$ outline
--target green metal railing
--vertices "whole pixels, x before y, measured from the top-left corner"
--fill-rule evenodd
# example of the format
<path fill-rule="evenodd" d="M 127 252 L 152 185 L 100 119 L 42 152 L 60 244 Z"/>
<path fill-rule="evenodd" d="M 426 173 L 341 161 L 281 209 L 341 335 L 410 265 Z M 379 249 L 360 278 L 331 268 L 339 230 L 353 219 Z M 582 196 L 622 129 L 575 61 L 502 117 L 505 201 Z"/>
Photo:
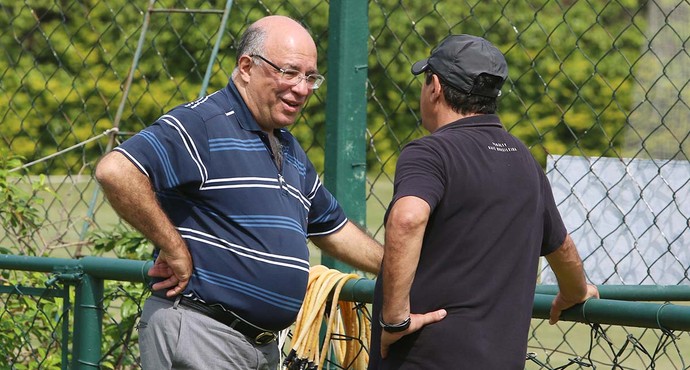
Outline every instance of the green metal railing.
<path fill-rule="evenodd" d="M 56 280 L 75 289 L 71 369 L 88 369 L 100 367 L 103 317 L 104 280 L 112 280 L 144 283 L 148 279 L 147 272 L 154 262 L 98 257 L 85 257 L 77 260 L 59 258 L 0 255 L 0 270 L 44 272 L 52 274 L 45 285 L 52 286 Z M 690 287 L 686 286 L 600 286 L 602 299 L 591 300 L 565 311 L 561 320 L 585 323 L 593 323 L 668 330 L 690 331 L 690 306 L 676 305 L 667 303 L 632 302 L 628 300 L 675 300 L 690 301 Z M 339 299 L 356 302 L 372 303 L 375 280 L 363 278 L 346 282 Z M 534 301 L 533 318 L 548 319 L 551 303 L 557 288 L 553 286 L 539 286 Z M 18 293 L 43 296 L 44 289 L 6 285 L 0 287 L 0 294 Z M 63 292 L 51 294 L 55 297 L 70 300 Z M 63 361 L 64 369 L 67 362 Z"/>
<path fill-rule="evenodd" d="M 690 286 L 683 285 L 599 285 L 598 289 L 601 297 L 607 299 L 615 300 L 634 301 L 690 301 Z M 537 285 L 536 292 L 538 294 L 556 295 L 558 291 L 558 287 L 553 285 Z"/>
<path fill-rule="evenodd" d="M 85 257 L 77 260 L 60 258 L 5 255 L 0 255 L 0 269 L 51 273 L 52 277 L 46 282 L 46 286 L 53 286 L 57 280 L 68 286 L 73 286 L 75 290 L 74 309 L 72 364 L 71 369 L 79 369 L 100 368 L 99 363 L 101 359 L 101 340 L 103 321 L 103 310 L 102 303 L 104 296 L 104 280 L 111 280 L 137 282 L 145 282 L 147 278 L 147 271 L 153 265 L 153 261 L 139 261 L 98 257 Z M 18 293 L 44 296 L 46 289 L 36 289 L 32 290 L 11 286 L 0 286 L 0 293 Z M 69 298 L 65 295 L 60 296 L 69 303 Z M 63 344 L 63 360 L 65 356 Z M 65 326 L 68 320 L 63 320 Z"/>

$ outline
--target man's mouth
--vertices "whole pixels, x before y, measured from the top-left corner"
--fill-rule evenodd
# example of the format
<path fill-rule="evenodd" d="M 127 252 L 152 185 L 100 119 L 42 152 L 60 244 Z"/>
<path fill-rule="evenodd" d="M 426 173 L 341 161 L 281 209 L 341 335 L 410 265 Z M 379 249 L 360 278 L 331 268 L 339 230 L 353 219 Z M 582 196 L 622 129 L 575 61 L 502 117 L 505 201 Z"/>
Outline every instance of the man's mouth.
<path fill-rule="evenodd" d="M 284 104 L 288 106 L 291 110 L 298 110 L 301 108 L 302 104 L 302 103 L 287 100 L 283 100 Z"/>

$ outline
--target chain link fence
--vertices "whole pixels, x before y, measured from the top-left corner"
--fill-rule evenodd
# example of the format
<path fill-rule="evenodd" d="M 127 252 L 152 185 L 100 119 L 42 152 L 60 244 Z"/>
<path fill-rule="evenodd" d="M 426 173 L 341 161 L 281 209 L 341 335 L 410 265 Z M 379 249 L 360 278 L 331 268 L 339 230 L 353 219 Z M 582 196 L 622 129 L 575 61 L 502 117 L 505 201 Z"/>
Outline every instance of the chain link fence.
<path fill-rule="evenodd" d="M 137 345 L 136 323 L 140 315 L 144 299 L 148 294 L 143 292 L 143 285 L 110 281 L 105 288 L 108 293 L 104 298 L 98 301 L 96 305 L 103 314 L 103 339 L 100 350 L 101 356 L 99 361 L 81 363 L 69 356 L 74 348 L 72 331 L 74 324 L 74 293 L 69 282 L 53 281 L 50 288 L 39 288 L 16 285 L 11 286 L 7 294 L 0 295 L 0 326 L 4 332 L 0 343 L 0 369 L 65 369 L 72 368 L 129 369 L 139 368 L 139 353 Z M 35 274 L 17 274 L 34 286 L 41 286 L 40 282 L 47 282 L 49 278 Z M 98 332 L 99 328 L 90 327 L 77 329 Z"/>
<path fill-rule="evenodd" d="M 498 106 L 505 128 L 525 142 L 549 174 L 562 213 L 584 257 L 589 279 L 598 284 L 659 284 L 688 285 L 689 279 L 690 154 L 690 57 L 688 53 L 690 2 L 677 0 L 557 1 L 541 0 L 437 1 L 370 0 L 367 89 L 367 228 L 378 240 L 383 238 L 382 216 L 390 200 L 396 157 L 404 144 L 425 134 L 419 124 L 419 92 L 422 82 L 408 71 L 413 62 L 424 57 L 442 39 L 453 32 L 485 36 L 505 53 L 510 74 Z M 267 14 L 287 14 L 303 22 L 316 39 L 321 73 L 327 76 L 329 2 L 314 0 L 259 1 L 155 0 L 28 0 L 0 2 L 0 211 L 3 225 L 0 235 L 1 253 L 73 258 L 94 255 L 147 259 L 151 248 L 118 220 L 99 192 L 91 174 L 99 157 L 176 105 L 225 86 L 234 65 L 235 41 L 251 22 Z M 612 368 L 647 368 L 657 345 L 667 369 L 688 369 L 687 335 L 669 335 L 662 330 L 611 327 L 607 338 L 598 329 L 566 324 L 550 327 L 534 320 L 526 369 L 587 368 L 586 355 L 606 352 L 588 364 L 614 364 Z M 46 369 L 61 361 L 44 353 L 57 353 L 63 338 L 64 306 L 52 291 L 30 296 L 20 290 L 0 299 L 0 326 L 12 329 L 25 343 L 18 351 L 3 355 L 0 364 L 40 364 Z M 324 168 L 326 85 L 314 95 L 292 130 L 320 172 Z M 135 339 L 135 287 L 112 285 L 105 330 L 115 338 Z M 104 368 L 136 367 L 136 347 L 109 343 Z M 43 285 L 47 277 L 2 271 L 3 286 Z M 36 316 L 23 318 L 17 309 L 30 306 Z M 546 267 L 539 277 L 546 283 L 553 279 Z"/>

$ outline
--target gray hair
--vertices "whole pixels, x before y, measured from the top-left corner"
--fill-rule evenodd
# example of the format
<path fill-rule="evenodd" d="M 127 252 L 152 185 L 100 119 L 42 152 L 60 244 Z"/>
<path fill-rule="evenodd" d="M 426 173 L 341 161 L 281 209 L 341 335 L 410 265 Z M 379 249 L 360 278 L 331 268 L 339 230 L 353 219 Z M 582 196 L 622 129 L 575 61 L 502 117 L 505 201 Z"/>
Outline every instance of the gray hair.
<path fill-rule="evenodd" d="M 243 55 L 264 54 L 264 48 L 267 32 L 262 26 L 251 25 L 242 36 L 237 47 L 236 64 L 238 63 L 241 56 Z"/>

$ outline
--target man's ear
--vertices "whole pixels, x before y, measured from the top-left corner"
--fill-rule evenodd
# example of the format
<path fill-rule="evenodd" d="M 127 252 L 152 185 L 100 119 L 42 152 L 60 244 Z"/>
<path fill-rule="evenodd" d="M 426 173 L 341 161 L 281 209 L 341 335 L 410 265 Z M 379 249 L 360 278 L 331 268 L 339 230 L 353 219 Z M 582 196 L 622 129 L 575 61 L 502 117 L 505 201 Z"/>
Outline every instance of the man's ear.
<path fill-rule="evenodd" d="M 442 89 L 439 78 L 436 74 L 434 74 L 430 77 L 432 77 L 431 83 L 429 87 L 431 91 L 430 92 L 430 99 L 435 102 L 440 99 L 443 98 L 443 94 Z"/>
<path fill-rule="evenodd" d="M 249 81 L 251 73 L 250 73 L 253 62 L 251 57 L 247 55 L 242 55 L 239 59 L 237 64 L 238 72 L 239 76 L 245 83 Z"/>

